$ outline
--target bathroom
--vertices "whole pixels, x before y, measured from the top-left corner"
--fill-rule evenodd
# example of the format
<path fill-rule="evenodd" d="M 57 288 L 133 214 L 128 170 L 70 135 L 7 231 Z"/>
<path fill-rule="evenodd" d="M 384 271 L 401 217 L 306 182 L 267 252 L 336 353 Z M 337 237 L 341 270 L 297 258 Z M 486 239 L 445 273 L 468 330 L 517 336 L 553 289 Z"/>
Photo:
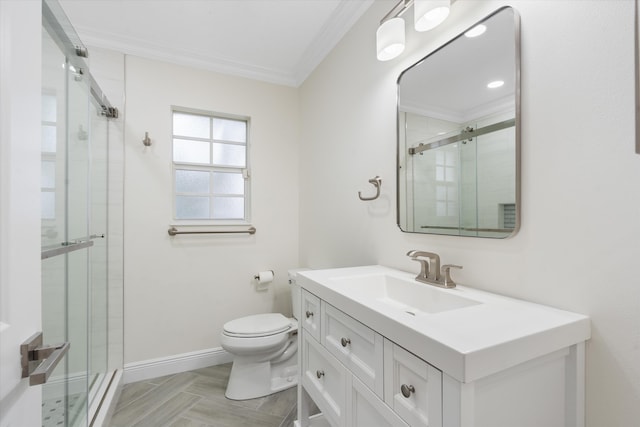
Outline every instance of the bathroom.
<path fill-rule="evenodd" d="M 460 0 L 453 2 L 449 18 L 435 30 L 418 34 L 407 25 L 405 51 L 392 61 L 378 62 L 375 52 L 375 30 L 396 1 L 365 2 L 361 16 L 302 82 L 272 82 L 208 70 L 195 63 L 176 63 L 168 56 L 153 56 L 97 47 L 87 37 L 93 74 L 121 114 L 114 137 L 122 139 L 124 165 L 124 383 L 168 374 L 167 369 L 193 370 L 192 362 L 213 365 L 231 361 L 220 345 L 221 326 L 230 319 L 263 312 L 291 313 L 287 270 L 299 267 L 318 269 L 378 264 L 417 274 L 418 266 L 405 255 L 414 248 L 438 253 L 445 262 L 465 266 L 454 274 L 459 284 L 587 315 L 591 318 L 591 337 L 586 346 L 586 426 L 636 426 L 640 417 L 640 285 L 632 268 L 640 253 L 637 242 L 640 237 L 640 157 L 636 151 L 634 1 L 486 1 Z M 401 72 L 505 4 L 513 7 L 521 17 L 521 222 L 519 231 L 507 240 L 402 233 L 396 223 L 396 82 Z M 256 235 L 226 235 L 168 236 L 167 229 L 173 224 L 170 106 L 250 117 L 251 224 L 257 229 Z M 3 53 L 2 145 L 16 137 L 5 127 L 9 108 L 26 116 L 11 115 L 12 131 L 21 135 L 15 149 L 2 152 L 2 247 L 2 279 L 40 283 L 40 260 L 27 263 L 40 248 L 39 118 L 26 113 L 40 102 L 41 20 L 38 2 L 2 2 L 1 29 L 18 33 L 21 49 Z M 2 426 L 39 426 L 40 415 L 21 410 L 22 397 L 35 392 L 25 387 L 2 397 Z M 270 269 L 276 273 L 266 292 L 256 292 L 254 274 Z M 376 201 L 362 202 L 357 196 L 375 191 L 367 181 L 376 175 L 382 178 L 381 195 Z M 29 299 L 8 302 L 3 288 L 1 309 L 29 305 Z M 6 100 L 6 75 L 22 96 Z M 15 168 L 34 171 L 34 177 L 11 181 Z M 82 36 L 82 26 L 68 9 L 69 18 Z M 30 330 L 40 330 L 36 318 Z M 143 145 L 146 132 L 152 145 Z"/>

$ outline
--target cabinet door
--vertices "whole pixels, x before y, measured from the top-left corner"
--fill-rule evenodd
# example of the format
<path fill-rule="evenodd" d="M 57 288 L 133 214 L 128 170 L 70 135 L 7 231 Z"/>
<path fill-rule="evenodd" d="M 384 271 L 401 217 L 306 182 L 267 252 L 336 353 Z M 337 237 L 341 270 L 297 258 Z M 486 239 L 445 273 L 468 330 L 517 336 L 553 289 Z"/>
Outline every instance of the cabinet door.
<path fill-rule="evenodd" d="M 408 427 L 408 425 L 365 385 L 356 378 L 352 376 L 350 390 L 347 394 L 347 402 L 346 406 L 347 414 L 347 425 L 353 427 Z"/>
<path fill-rule="evenodd" d="M 309 395 L 317 405 L 331 425 L 335 427 L 341 427 L 346 426 L 345 401 L 345 396 L 347 388 L 347 372 L 342 364 L 322 347 L 314 338 L 310 337 L 308 333 L 304 332 L 302 338 L 302 384 Z"/>
<path fill-rule="evenodd" d="M 303 289 L 302 290 L 302 302 L 300 322 L 305 330 L 318 341 L 320 341 L 320 318 L 321 314 L 320 309 L 320 299 L 316 296 Z"/>
<path fill-rule="evenodd" d="M 385 340 L 384 347 L 385 402 L 408 424 L 413 427 L 442 427 L 442 372 L 390 341 Z"/>
<path fill-rule="evenodd" d="M 321 343 L 356 376 L 376 393 L 382 400 L 383 396 L 383 337 L 371 329 L 322 300 L 321 307 Z"/>

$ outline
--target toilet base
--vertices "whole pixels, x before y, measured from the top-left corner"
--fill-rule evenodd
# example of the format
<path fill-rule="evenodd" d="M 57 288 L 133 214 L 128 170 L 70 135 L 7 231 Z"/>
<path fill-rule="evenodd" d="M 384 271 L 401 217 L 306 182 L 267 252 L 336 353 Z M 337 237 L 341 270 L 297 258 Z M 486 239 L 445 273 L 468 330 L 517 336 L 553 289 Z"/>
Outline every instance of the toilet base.
<path fill-rule="evenodd" d="M 228 399 L 235 400 L 246 400 L 266 396 L 296 386 L 298 382 L 298 375 L 297 356 L 295 353 L 286 360 L 276 363 L 269 361 L 255 362 L 248 358 L 238 356 L 234 359 L 225 395 Z"/>

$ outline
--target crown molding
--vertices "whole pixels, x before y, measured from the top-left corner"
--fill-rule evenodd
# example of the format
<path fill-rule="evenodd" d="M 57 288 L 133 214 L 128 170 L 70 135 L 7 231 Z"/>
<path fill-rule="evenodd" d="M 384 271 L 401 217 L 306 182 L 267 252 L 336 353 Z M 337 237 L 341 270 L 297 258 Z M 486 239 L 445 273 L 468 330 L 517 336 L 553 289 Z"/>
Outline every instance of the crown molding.
<path fill-rule="evenodd" d="M 178 49 L 157 44 L 138 38 L 113 33 L 97 31 L 88 28 L 77 26 L 76 29 L 85 45 L 112 50 L 126 54 L 202 69 L 287 86 L 296 86 L 296 81 L 292 74 L 283 69 L 271 69 L 238 62 L 230 59 L 188 50 L 182 48 Z"/>
<path fill-rule="evenodd" d="M 293 69 L 260 67 L 252 64 L 235 61 L 231 59 L 182 48 L 178 49 L 161 45 L 142 39 L 112 32 L 97 31 L 91 28 L 80 26 L 75 27 L 84 44 L 95 47 L 108 49 L 130 55 L 172 63 L 266 82 L 285 86 L 296 87 L 300 86 L 304 81 L 372 4 L 373 0 L 354 1 L 350 0 L 343 0 L 335 10 L 309 46 Z"/>
<path fill-rule="evenodd" d="M 357 1 L 343 0 L 340 4 L 334 11 L 329 19 L 309 46 L 302 56 L 301 60 L 296 65 L 294 70 L 294 76 L 297 86 L 301 85 L 313 71 L 368 9 L 374 2 L 374 0 L 363 0 Z"/>

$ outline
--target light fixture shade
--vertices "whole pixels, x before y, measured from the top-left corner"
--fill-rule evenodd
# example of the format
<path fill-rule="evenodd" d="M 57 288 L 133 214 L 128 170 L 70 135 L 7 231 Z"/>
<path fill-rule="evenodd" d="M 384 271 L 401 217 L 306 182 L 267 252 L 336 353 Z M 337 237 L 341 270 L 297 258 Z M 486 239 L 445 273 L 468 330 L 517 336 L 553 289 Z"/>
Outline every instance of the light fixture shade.
<path fill-rule="evenodd" d="M 414 24 L 415 30 L 421 32 L 431 30 L 439 25 L 448 17 L 450 9 L 450 0 L 414 0 Z"/>
<path fill-rule="evenodd" d="M 380 25 L 376 33 L 377 59 L 381 61 L 387 61 L 396 57 L 402 53 L 405 47 L 405 23 L 403 19 L 399 17 L 395 17 L 384 22 Z"/>

